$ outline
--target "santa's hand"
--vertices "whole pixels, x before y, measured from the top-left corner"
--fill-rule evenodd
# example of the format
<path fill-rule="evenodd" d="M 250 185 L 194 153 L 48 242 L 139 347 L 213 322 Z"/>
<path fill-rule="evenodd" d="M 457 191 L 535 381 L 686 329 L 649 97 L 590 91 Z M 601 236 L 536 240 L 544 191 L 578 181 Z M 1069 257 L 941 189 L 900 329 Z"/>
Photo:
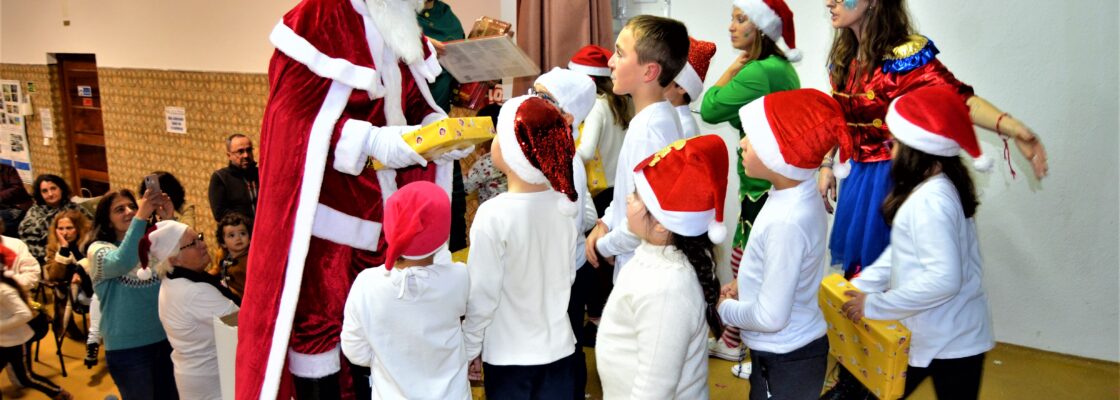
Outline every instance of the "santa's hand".
<path fill-rule="evenodd" d="M 462 149 L 449 151 L 441 155 L 437 159 L 437 161 L 442 162 L 449 162 L 459 160 L 464 158 L 473 153 L 475 149 L 474 145 L 470 146 L 470 147 Z"/>
<path fill-rule="evenodd" d="M 407 144 L 399 133 L 410 132 L 420 128 L 418 127 L 400 127 L 404 130 L 392 129 L 375 129 L 370 136 L 367 145 L 367 153 L 390 169 L 397 169 L 414 165 L 427 166 L 427 161 Z"/>

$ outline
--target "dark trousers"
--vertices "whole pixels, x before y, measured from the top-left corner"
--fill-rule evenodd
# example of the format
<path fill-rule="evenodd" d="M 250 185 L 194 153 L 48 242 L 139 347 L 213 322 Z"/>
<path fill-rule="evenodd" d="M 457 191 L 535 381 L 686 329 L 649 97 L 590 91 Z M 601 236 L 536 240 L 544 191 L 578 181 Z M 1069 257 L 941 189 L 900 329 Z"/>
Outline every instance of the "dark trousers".
<path fill-rule="evenodd" d="M 61 391 L 60 387 L 47 379 L 34 373 L 31 368 L 30 357 L 25 356 L 31 353 L 28 350 L 30 346 L 25 344 L 11 347 L 0 347 L 0 372 L 9 366 L 12 370 L 20 385 L 26 388 L 34 389 L 50 397 L 57 396 Z"/>
<path fill-rule="evenodd" d="M 129 349 L 107 351 L 105 356 L 109 371 L 121 394 L 122 400 L 178 400 L 179 396 L 174 378 L 172 361 L 170 357 L 172 348 L 168 341 L 164 340 L 153 344 Z"/>
<path fill-rule="evenodd" d="M 494 400 L 520 400 L 524 399 L 545 400 L 568 400 L 572 398 L 574 382 L 571 363 L 575 362 L 575 353 L 554 362 L 543 365 L 521 366 L 501 366 L 484 363 L 484 386 L 487 399 Z"/>
<path fill-rule="evenodd" d="M 750 351 L 753 364 L 753 371 L 749 378 L 750 386 L 749 400 L 815 400 L 819 398 L 824 384 L 827 366 L 827 359 L 829 346 L 827 336 L 823 336 L 800 348 L 788 353 L 780 354 L 754 350 Z"/>
<path fill-rule="evenodd" d="M 934 359 L 927 367 L 923 368 L 910 366 L 907 370 L 905 391 L 903 398 L 907 398 L 927 377 L 932 378 L 937 399 L 965 400 L 978 398 L 984 363 L 985 353 L 978 355 L 956 359 Z"/>
<path fill-rule="evenodd" d="M 460 162 L 457 160 L 453 162 L 453 178 L 451 200 L 451 228 L 448 247 L 451 252 L 457 251 L 467 247 L 466 239 L 467 237 L 466 210 L 466 200 L 467 194 L 465 190 Z"/>
<path fill-rule="evenodd" d="M 582 347 L 585 341 L 583 327 L 585 307 L 595 286 L 595 268 L 588 263 L 578 270 L 575 281 L 572 287 L 568 309 L 568 314 L 573 332 L 576 339 L 574 358 L 572 363 L 575 394 L 574 399 L 583 400 L 585 396 L 587 377 L 586 357 Z"/>

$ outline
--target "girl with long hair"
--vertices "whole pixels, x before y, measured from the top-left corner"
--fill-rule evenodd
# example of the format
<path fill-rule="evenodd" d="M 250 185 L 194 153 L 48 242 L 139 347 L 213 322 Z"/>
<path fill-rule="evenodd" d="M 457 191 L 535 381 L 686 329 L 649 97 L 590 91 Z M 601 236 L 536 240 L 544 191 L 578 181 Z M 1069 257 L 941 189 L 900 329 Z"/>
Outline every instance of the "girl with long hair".
<path fill-rule="evenodd" d="M 994 345 L 988 301 L 982 285 L 982 261 L 973 217 L 979 204 L 972 179 L 958 154 L 963 150 L 975 157 L 980 155 L 980 148 L 967 110 L 951 87 L 929 87 L 915 90 L 893 102 L 886 118 L 894 134 L 890 175 L 893 186 L 883 203 L 881 215 L 892 228 L 891 241 L 883 256 L 866 268 L 852 283 L 864 292 L 849 291 L 852 299 L 841 307 L 844 313 L 855 322 L 861 319 L 898 320 L 912 332 L 904 399 L 927 377 L 931 377 L 937 397 L 943 399 L 976 399 L 979 393 L 985 355 Z"/>
<path fill-rule="evenodd" d="M 713 242 L 722 241 L 727 234 L 721 223 L 726 187 L 727 155 L 724 141 L 716 135 L 705 135 L 678 141 L 641 162 L 634 173 L 636 190 L 626 198 L 629 230 L 643 240 L 619 275 L 602 315 L 596 346 L 597 363 L 605 398 L 708 398 L 707 340 L 710 330 L 718 333 L 720 326 L 714 309 L 719 295 L 719 284 L 714 271 L 716 262 Z"/>

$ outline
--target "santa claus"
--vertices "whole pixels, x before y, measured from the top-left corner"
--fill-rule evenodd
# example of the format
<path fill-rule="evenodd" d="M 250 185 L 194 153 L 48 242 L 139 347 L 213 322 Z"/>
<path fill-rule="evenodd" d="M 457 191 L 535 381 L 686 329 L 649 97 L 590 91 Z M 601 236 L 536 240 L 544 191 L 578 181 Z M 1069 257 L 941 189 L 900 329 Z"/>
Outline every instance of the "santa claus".
<path fill-rule="evenodd" d="M 380 233 L 384 200 L 400 185 L 417 180 L 435 181 L 450 191 L 451 162 L 469 151 L 454 152 L 430 165 L 403 141 L 400 136 L 447 116 L 434 102 L 427 86 L 441 71 L 433 47 L 422 35 L 415 16 L 424 0 L 303 0 L 274 27 L 269 39 L 276 49 L 269 66 L 270 91 L 261 134 L 260 191 L 254 236 L 249 256 L 247 285 L 240 316 L 236 377 L 237 399 L 289 399 L 294 388 L 299 398 L 338 398 L 351 390 L 341 382 L 350 382 L 349 377 L 339 373 L 345 364 L 338 348 L 345 300 L 353 280 L 361 270 L 383 264 L 386 245 Z M 370 156 L 388 167 L 380 172 L 366 167 Z"/>

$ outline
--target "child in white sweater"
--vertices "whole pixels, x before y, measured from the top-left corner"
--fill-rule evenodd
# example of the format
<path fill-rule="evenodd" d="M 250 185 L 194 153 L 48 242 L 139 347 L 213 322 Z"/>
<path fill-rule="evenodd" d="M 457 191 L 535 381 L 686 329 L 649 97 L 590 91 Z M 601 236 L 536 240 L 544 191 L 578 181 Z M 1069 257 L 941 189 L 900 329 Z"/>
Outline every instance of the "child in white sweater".
<path fill-rule="evenodd" d="M 350 362 L 359 367 L 354 379 L 356 383 L 368 380 L 375 398 L 442 399 L 470 399 L 471 395 L 467 373 L 469 359 L 464 348 L 460 318 L 465 314 L 470 281 L 465 266 L 459 263 L 435 263 L 435 254 L 446 247 L 450 231 L 450 202 L 446 192 L 431 182 L 415 182 L 403 187 L 386 201 L 384 215 L 384 231 L 388 245 L 384 266 L 368 269 L 359 274 L 347 298 L 341 335 L 341 349 Z M 370 391 L 358 396 L 369 400 Z"/>
<path fill-rule="evenodd" d="M 939 86 L 916 90 L 895 100 L 890 107 L 886 119 L 896 140 L 892 149 L 891 173 L 894 185 L 883 206 L 883 216 L 891 227 L 891 243 L 877 261 L 866 268 L 851 282 L 866 293 L 848 292 L 854 298 L 842 307 L 850 318 L 857 321 L 861 318 L 899 320 L 911 330 L 912 336 L 904 397 L 908 396 L 926 377 L 932 377 L 937 397 L 943 399 L 976 399 L 979 392 L 985 353 L 995 346 L 987 299 L 982 284 L 982 262 L 973 218 L 978 204 L 973 182 L 958 155 L 962 149 L 974 157 L 980 157 L 980 150 L 968 111 L 956 92 Z M 991 168 L 990 160 L 983 157 L 976 161 L 978 169 Z"/>
<path fill-rule="evenodd" d="M 558 109 L 540 97 L 522 96 L 507 101 L 501 111 L 491 152 L 494 163 L 508 178 L 508 191 L 479 206 L 471 229 L 468 268 L 471 284 L 466 316 L 463 326 L 467 356 L 472 360 L 480 355 L 485 374 L 485 390 L 488 398 L 571 399 L 575 389 L 572 366 L 575 338 L 566 313 L 571 286 L 575 278 L 574 262 L 577 228 L 573 218 L 577 210 L 571 167 L 574 149 L 570 126 Z M 472 361 L 472 373 L 480 368 L 479 361 Z"/>
<path fill-rule="evenodd" d="M 596 352 L 604 398 L 661 399 L 702 399 L 708 397 L 707 339 L 710 328 L 719 329 L 714 308 L 719 289 L 714 272 L 714 242 L 721 242 L 727 234 L 721 222 L 727 184 L 728 159 L 723 139 L 714 135 L 706 135 L 687 140 L 679 140 L 639 163 L 633 173 L 636 190 L 628 196 L 626 209 L 630 231 L 643 240 L 620 274 L 604 310 L 598 333 Z"/>
<path fill-rule="evenodd" d="M 825 322 L 817 301 L 818 287 L 823 277 L 827 227 L 827 215 L 815 186 L 814 176 L 823 158 L 845 135 L 846 126 L 840 108 L 831 97 L 814 89 L 801 89 L 771 94 L 746 105 L 739 111 L 746 135 L 741 141 L 743 165 L 748 176 L 768 180 L 773 186 L 767 201 L 756 218 L 747 243 L 742 267 L 739 271 L 736 296 L 725 297 L 720 301 L 719 314 L 726 324 L 739 328 L 742 340 L 750 350 L 754 370 L 750 377 L 750 398 L 817 399 L 823 386 L 827 363 L 828 344 Z"/>

